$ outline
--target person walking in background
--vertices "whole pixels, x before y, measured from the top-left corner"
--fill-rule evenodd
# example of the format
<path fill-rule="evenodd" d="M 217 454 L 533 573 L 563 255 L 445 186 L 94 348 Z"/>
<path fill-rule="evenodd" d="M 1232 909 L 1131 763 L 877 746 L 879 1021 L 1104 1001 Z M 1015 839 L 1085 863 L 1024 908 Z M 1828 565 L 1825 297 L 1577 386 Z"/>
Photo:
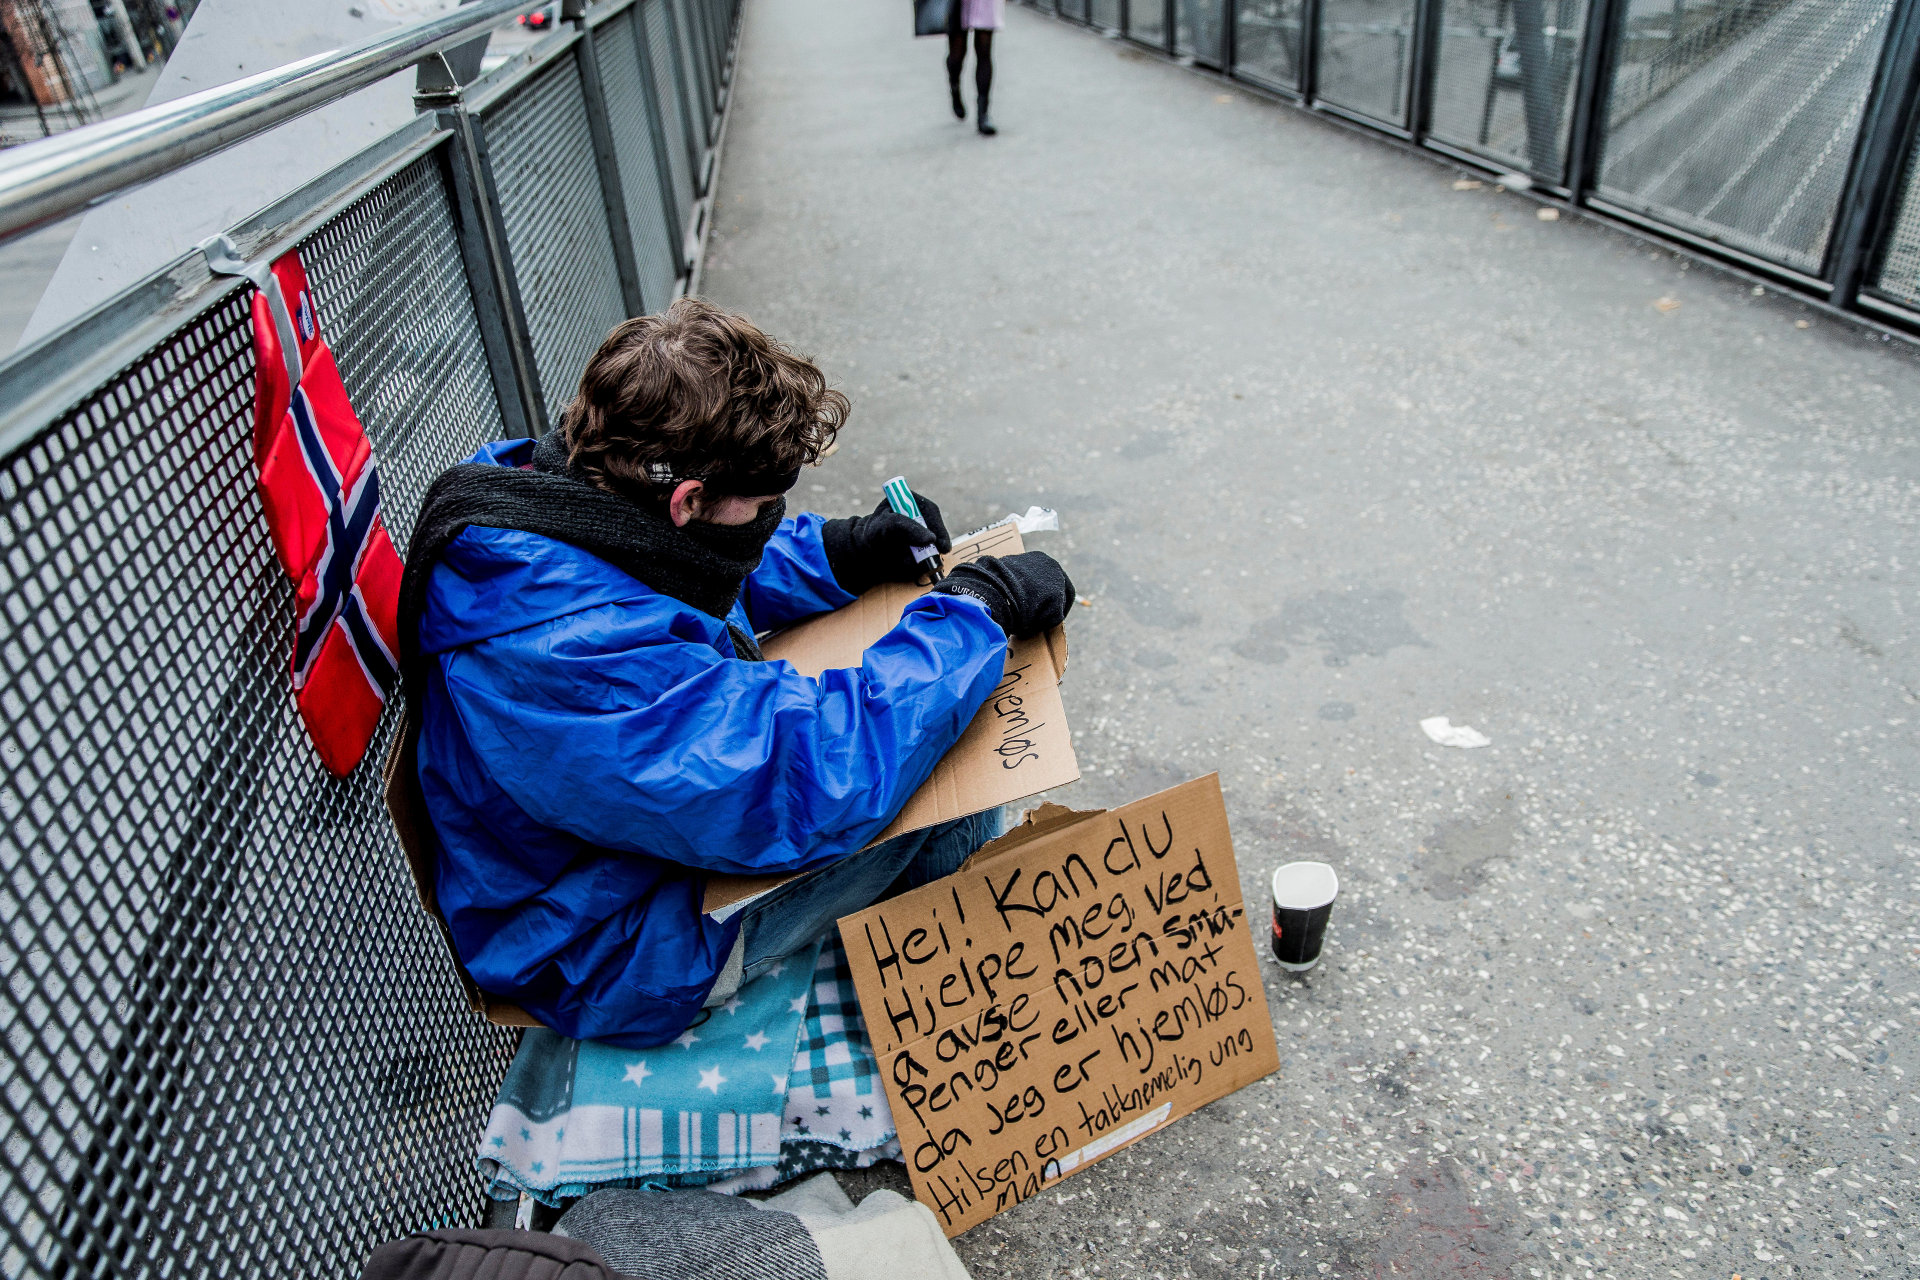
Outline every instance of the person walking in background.
<path fill-rule="evenodd" d="M 972 32 L 975 52 L 976 126 L 980 135 L 993 136 L 998 132 L 989 115 L 989 100 L 993 73 L 992 58 L 993 33 L 1003 27 L 1004 0 L 952 0 L 949 10 L 947 68 L 953 112 L 958 119 L 966 119 L 965 106 L 961 95 L 960 80 L 965 58 L 968 31 Z"/>

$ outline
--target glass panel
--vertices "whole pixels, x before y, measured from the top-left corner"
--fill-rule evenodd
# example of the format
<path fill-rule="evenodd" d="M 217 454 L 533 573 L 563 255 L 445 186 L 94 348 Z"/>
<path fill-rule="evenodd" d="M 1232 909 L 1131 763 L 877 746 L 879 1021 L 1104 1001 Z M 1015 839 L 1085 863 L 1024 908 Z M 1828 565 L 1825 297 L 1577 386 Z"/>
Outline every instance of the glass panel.
<path fill-rule="evenodd" d="M 1120 26 L 1120 0 L 1091 0 L 1091 21 L 1098 26 L 1111 30 L 1117 30 Z"/>
<path fill-rule="evenodd" d="M 1893 0 L 1632 0 L 1611 89 L 1599 190 L 1606 198 L 1641 209 L 1686 230 L 1811 273 L 1819 271 L 1866 99 L 1874 76 Z"/>
<path fill-rule="evenodd" d="M 1176 53 L 1215 66 L 1222 64 L 1224 33 L 1224 0 L 1176 0 Z"/>
<path fill-rule="evenodd" d="M 1317 95 L 1322 100 L 1389 122 L 1405 125 L 1414 17 L 1414 0 L 1323 0 Z"/>
<path fill-rule="evenodd" d="M 1155 45 L 1164 45 L 1166 38 L 1164 5 L 1161 0 L 1129 0 L 1127 8 L 1128 19 L 1127 34 L 1136 40 Z"/>
<path fill-rule="evenodd" d="M 1442 141 L 1486 154 L 1547 182 L 1562 181 L 1587 8 L 1586 0 L 1445 0 L 1433 94 L 1431 133 Z"/>
<path fill-rule="evenodd" d="M 1302 0 L 1238 0 L 1235 74 L 1278 87 L 1294 90 L 1299 88 L 1299 54 L 1302 31 Z"/>
<path fill-rule="evenodd" d="M 1909 155 L 1905 182 L 1898 215 L 1888 239 L 1888 244 L 1873 287 L 1876 291 L 1910 306 L 1920 306 L 1920 138 L 1916 138 L 1915 151 Z"/>

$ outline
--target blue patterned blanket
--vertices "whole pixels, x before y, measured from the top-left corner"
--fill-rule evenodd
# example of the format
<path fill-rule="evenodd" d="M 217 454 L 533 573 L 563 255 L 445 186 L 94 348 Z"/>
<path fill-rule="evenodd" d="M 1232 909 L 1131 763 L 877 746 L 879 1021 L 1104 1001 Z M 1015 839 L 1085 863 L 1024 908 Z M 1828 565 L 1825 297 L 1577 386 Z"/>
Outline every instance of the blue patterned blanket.
<path fill-rule="evenodd" d="M 749 984 L 669 1045 L 638 1051 L 567 1039 L 540 1028 L 525 1032 L 482 1137 L 478 1164 L 494 1198 L 511 1199 L 525 1192 L 550 1205 L 606 1186 L 707 1185 L 726 1192 L 765 1187 L 812 1169 L 861 1165 L 898 1155 L 897 1140 L 840 942 L 834 937 Z"/>

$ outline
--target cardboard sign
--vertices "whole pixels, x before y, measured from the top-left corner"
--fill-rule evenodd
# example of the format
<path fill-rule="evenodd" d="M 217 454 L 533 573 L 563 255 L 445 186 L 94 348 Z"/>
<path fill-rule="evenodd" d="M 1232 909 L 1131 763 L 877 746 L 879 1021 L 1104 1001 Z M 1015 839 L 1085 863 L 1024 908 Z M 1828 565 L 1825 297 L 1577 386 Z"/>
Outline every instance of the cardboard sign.
<path fill-rule="evenodd" d="M 1079 778 L 1059 687 L 1066 665 L 1065 631 L 1059 627 L 1047 635 L 1012 642 L 1003 678 L 957 743 L 874 842 L 1024 799 Z M 866 649 L 897 625 L 907 605 L 930 588 L 898 583 L 880 585 L 837 612 L 812 618 L 769 638 L 761 647 L 768 660 L 784 660 L 811 678 L 828 669 L 858 666 Z M 710 877 L 703 893 L 703 912 L 724 918 L 794 876 Z M 988 555 L 1007 556 L 1024 550 L 1020 534 L 1011 524 L 993 527 L 959 543 L 944 558 L 948 568 Z"/>
<path fill-rule="evenodd" d="M 1028 815 L 1026 823 L 979 851 L 954 875 L 840 920 L 839 926 L 916 1194 L 952 1237 L 1204 1104 L 1277 1070 L 1278 1057 L 1217 775 L 1209 775 L 1113 811 L 1077 812 L 1049 804 Z"/>

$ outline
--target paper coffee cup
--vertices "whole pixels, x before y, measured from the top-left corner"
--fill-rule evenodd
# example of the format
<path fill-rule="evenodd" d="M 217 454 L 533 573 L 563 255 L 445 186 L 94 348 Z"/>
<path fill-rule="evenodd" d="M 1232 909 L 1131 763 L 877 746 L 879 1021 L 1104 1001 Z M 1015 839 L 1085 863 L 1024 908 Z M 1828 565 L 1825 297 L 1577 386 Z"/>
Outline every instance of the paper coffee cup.
<path fill-rule="evenodd" d="M 1271 945 L 1276 962 L 1285 969 L 1301 972 L 1310 969 L 1319 962 L 1326 928 L 1339 888 L 1338 878 L 1331 865 L 1309 861 L 1284 864 L 1272 874 L 1273 921 Z"/>

